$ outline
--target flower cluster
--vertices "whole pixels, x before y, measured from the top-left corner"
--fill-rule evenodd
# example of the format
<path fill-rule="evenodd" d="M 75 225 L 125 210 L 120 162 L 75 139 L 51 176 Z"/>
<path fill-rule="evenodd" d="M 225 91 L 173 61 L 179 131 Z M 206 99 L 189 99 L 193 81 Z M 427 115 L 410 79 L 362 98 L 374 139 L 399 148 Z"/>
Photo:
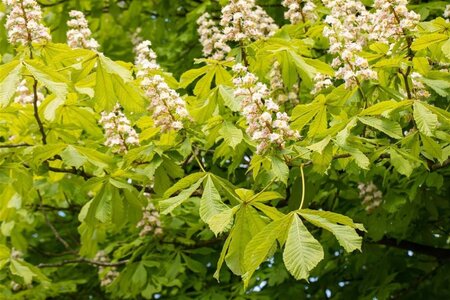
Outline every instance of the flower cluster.
<path fill-rule="evenodd" d="M 154 205 L 150 202 L 149 203 L 144 209 L 143 207 L 143 214 L 142 218 L 138 223 L 136 227 L 141 229 L 141 230 L 138 236 L 143 237 L 147 235 L 152 232 L 155 236 L 159 236 L 163 234 L 163 230 L 161 226 L 160 216 Z M 149 197 L 149 195 L 146 196 Z"/>
<path fill-rule="evenodd" d="M 109 267 L 102 266 L 98 266 L 98 272 L 101 277 L 100 285 L 104 287 L 109 285 L 119 276 L 119 272 L 118 272 L 116 267 L 114 266 Z M 99 262 L 108 263 L 110 262 L 109 258 L 103 250 L 102 250 L 98 252 L 97 253 L 94 259 L 94 260 Z"/>
<path fill-rule="evenodd" d="M 412 88 L 414 95 L 415 98 L 426 98 L 430 97 L 430 93 L 429 92 L 426 88 L 424 84 L 420 81 L 420 78 L 422 78 L 422 75 L 416 72 L 412 72 L 410 75 L 411 80 L 412 82 L 413 88 Z"/>
<path fill-rule="evenodd" d="M 408 11 L 407 6 L 407 0 L 375 0 L 374 5 L 375 11 L 369 15 L 369 20 L 371 27 L 367 37 L 370 40 L 381 42 L 388 44 L 392 41 L 396 41 L 408 32 L 414 30 L 419 22 L 420 18 L 420 15 L 412 11 Z"/>
<path fill-rule="evenodd" d="M 312 2 L 308 0 L 283 0 L 282 5 L 289 9 L 284 13 L 284 17 L 289 20 L 293 24 L 304 23 L 308 21 L 314 21 L 318 19 L 318 15 L 315 13 L 316 5 Z"/>
<path fill-rule="evenodd" d="M 98 50 L 99 46 L 98 42 L 93 38 L 91 38 L 91 32 L 88 26 L 88 23 L 84 15 L 81 11 L 72 10 L 68 13 L 71 18 L 67 23 L 68 27 L 70 28 L 67 32 L 67 41 L 68 45 L 72 48 L 81 48 L 93 50 Z"/>
<path fill-rule="evenodd" d="M 317 73 L 314 78 L 314 86 L 311 92 L 312 94 L 316 94 L 325 89 L 333 85 L 333 83 L 330 76 L 321 73 Z"/>
<path fill-rule="evenodd" d="M 113 111 L 109 113 L 103 112 L 101 114 L 101 118 L 99 122 L 104 128 L 106 137 L 105 146 L 110 147 L 114 153 L 125 153 L 130 146 L 139 146 L 139 139 L 138 135 L 135 130 L 130 124 L 130 122 L 124 114 L 120 110 L 119 104 L 118 106 L 117 104 Z"/>
<path fill-rule="evenodd" d="M 227 5 L 222 8 L 221 13 L 221 18 L 219 23 L 214 22 L 210 14 L 205 13 L 196 21 L 199 26 L 198 31 L 200 37 L 200 41 L 203 46 L 203 52 L 204 56 L 219 60 L 223 59 L 231 49 L 227 44 L 229 42 L 255 41 L 261 38 L 272 36 L 278 28 L 274 21 L 260 6 L 256 5 L 255 0 L 231 0 Z"/>
<path fill-rule="evenodd" d="M 289 117 L 285 112 L 281 112 L 279 106 L 270 97 L 270 92 L 266 85 L 258 81 L 258 78 L 253 74 L 247 71 L 246 67 L 240 64 L 233 66 L 233 70 L 237 75 L 233 82 L 236 87 L 234 95 L 241 98 L 241 105 L 242 113 L 246 119 L 248 127 L 246 131 L 251 138 L 258 143 L 256 151 L 260 155 L 270 148 L 271 145 L 275 145 L 279 148 L 284 148 L 286 141 L 300 138 L 299 133 L 291 129 L 289 125 Z"/>
<path fill-rule="evenodd" d="M 5 4 L 9 5 L 11 9 L 8 15 L 6 23 L 6 28 L 8 32 L 8 38 L 10 43 L 15 46 L 29 44 L 33 42 L 42 43 L 50 41 L 51 39 L 48 28 L 42 24 L 42 12 L 40 7 L 35 0 L 3 0 Z"/>
<path fill-rule="evenodd" d="M 377 79 L 377 73 L 370 69 L 367 60 L 359 55 L 367 41 L 366 37 L 364 33 L 370 31 L 370 24 L 368 20 L 369 13 L 360 1 L 350 0 L 324 0 L 324 4 L 331 10 L 330 14 L 325 19 L 325 23 L 329 24 L 329 27 L 325 27 L 323 33 L 325 37 L 328 37 L 330 44 L 329 53 L 337 55 L 332 62 L 332 67 L 336 69 L 335 77 L 344 80 L 346 88 L 352 88 L 358 85 L 363 80 Z M 318 80 L 322 82 L 314 89 L 317 90 L 319 86 L 324 84 L 324 80 Z"/>
<path fill-rule="evenodd" d="M 170 88 L 162 76 L 158 74 L 153 74 L 157 71 L 160 71 L 160 67 L 156 61 L 156 54 L 148 47 L 152 44 L 148 41 L 143 41 L 137 48 L 136 64 L 138 71 L 137 76 L 141 81 L 141 86 L 144 90 L 147 97 L 150 101 L 149 109 L 152 113 L 153 120 L 156 126 L 160 127 L 162 132 L 165 132 L 172 129 L 177 130 L 182 129 L 183 125 L 182 121 L 188 119 L 189 117 L 185 102 L 176 91 Z"/>
<path fill-rule="evenodd" d="M 16 89 L 16 95 L 14 99 L 14 102 L 22 105 L 33 104 L 34 100 L 34 96 L 33 92 L 29 90 L 27 86 L 27 82 L 24 78 L 19 84 Z M 39 91 L 37 91 L 37 105 L 39 105 L 44 99 L 44 95 Z"/>
<path fill-rule="evenodd" d="M 282 71 L 279 62 L 275 60 L 272 65 L 269 75 L 271 95 L 277 104 L 283 104 L 288 102 L 294 105 L 298 103 L 298 83 L 295 83 L 291 88 L 291 92 L 287 91 L 282 78 Z"/>
<path fill-rule="evenodd" d="M 450 18 L 450 4 L 448 6 L 447 4 L 444 12 L 443 15 L 445 18 Z M 447 20 L 448 22 L 448 19 Z"/>
<path fill-rule="evenodd" d="M 378 188 L 372 181 L 368 184 L 360 183 L 358 186 L 359 192 L 360 190 L 359 195 L 362 200 L 362 204 L 365 206 L 365 210 L 369 213 L 373 212 L 373 210 L 374 210 L 381 205 L 383 199 L 381 198 L 383 197 L 382 193 Z"/>
<path fill-rule="evenodd" d="M 198 28 L 198 33 L 200 37 L 200 41 L 203 47 L 203 55 L 206 57 L 210 57 L 217 60 L 221 60 L 232 50 L 226 43 L 225 37 L 218 27 L 216 23 L 212 19 L 210 13 L 205 13 L 197 20 Z"/>
<path fill-rule="evenodd" d="M 231 0 L 227 5 L 222 8 L 222 17 L 219 24 L 223 27 L 223 33 L 227 41 L 232 41 L 255 40 L 273 35 L 278 28 L 274 21 L 260 6 L 256 5 L 255 0 Z"/>

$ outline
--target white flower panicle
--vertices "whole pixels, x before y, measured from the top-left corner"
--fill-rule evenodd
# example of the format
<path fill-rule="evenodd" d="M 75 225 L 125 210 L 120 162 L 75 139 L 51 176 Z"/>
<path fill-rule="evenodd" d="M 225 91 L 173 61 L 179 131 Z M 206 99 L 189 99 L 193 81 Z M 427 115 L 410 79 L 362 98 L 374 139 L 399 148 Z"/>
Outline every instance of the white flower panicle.
<path fill-rule="evenodd" d="M 188 119 L 189 117 L 185 102 L 176 91 L 170 88 L 162 76 L 154 73 L 160 70 L 160 66 L 156 63 L 156 54 L 148 47 L 152 44 L 148 41 L 143 41 L 137 48 L 136 64 L 138 71 L 137 76 L 141 81 L 141 87 L 144 89 L 146 97 L 150 100 L 150 104 L 148 108 L 151 111 L 155 126 L 160 127 L 163 133 L 172 129 L 179 130 L 183 128 L 183 121 Z"/>
<path fill-rule="evenodd" d="M 325 27 L 323 33 L 325 37 L 328 37 L 330 44 L 329 53 L 337 55 L 332 63 L 332 67 L 336 69 L 335 77 L 344 80 L 346 88 L 352 88 L 359 84 L 360 81 L 373 79 L 377 80 L 377 73 L 370 68 L 367 60 L 359 55 L 367 41 L 365 33 L 370 31 L 369 14 L 365 7 L 360 1 L 350 0 L 323 0 L 324 4 L 331 10 L 330 14 L 325 19 L 325 23 L 329 24 L 329 27 Z M 328 78 L 317 78 L 320 82 L 314 90 L 316 93 L 320 85 L 327 86 L 329 82 L 325 80 Z"/>
<path fill-rule="evenodd" d="M 285 86 L 283 80 L 281 67 L 278 61 L 275 60 L 272 65 L 269 75 L 271 95 L 275 102 L 281 105 L 288 102 L 294 105 L 298 103 L 298 83 L 295 83 L 291 88 L 290 93 Z"/>
<path fill-rule="evenodd" d="M 361 183 L 358 186 L 359 191 L 359 196 L 366 211 L 369 213 L 373 212 L 374 210 L 380 206 L 383 200 L 383 194 L 373 182 L 371 182 L 367 184 Z"/>
<path fill-rule="evenodd" d="M 161 225 L 160 216 L 159 212 L 158 212 L 153 204 L 149 202 L 150 203 L 146 206 L 148 207 L 143 208 L 143 214 L 142 218 L 138 223 L 136 227 L 141 229 L 141 230 L 138 236 L 143 237 L 153 232 L 154 236 L 160 236 L 163 234 L 163 230 Z M 149 197 L 149 195 L 146 196 Z"/>
<path fill-rule="evenodd" d="M 69 12 L 70 19 L 67 23 L 69 29 L 67 32 L 67 41 L 68 45 L 72 48 L 81 48 L 93 50 L 97 50 L 99 48 L 99 44 L 95 39 L 91 37 L 92 33 L 88 26 L 88 23 L 84 15 L 81 11 L 73 10 Z"/>
<path fill-rule="evenodd" d="M 300 138 L 299 133 L 291 129 L 289 125 L 289 116 L 284 112 L 280 112 L 279 105 L 274 102 L 270 97 L 270 92 L 266 85 L 258 81 L 258 78 L 253 74 L 247 71 L 246 67 L 240 64 L 233 66 L 233 70 L 238 76 L 232 81 L 236 87 L 234 95 L 241 98 L 241 113 L 245 116 L 248 127 L 246 131 L 251 138 L 258 143 L 256 151 L 259 155 L 266 151 L 273 145 L 279 148 L 284 149 L 286 141 Z"/>
<path fill-rule="evenodd" d="M 222 8 L 222 17 L 219 24 L 223 27 L 223 32 L 226 41 L 240 41 L 249 40 L 253 41 L 262 38 L 272 36 L 278 28 L 274 21 L 260 6 L 256 5 L 255 0 L 231 0 L 227 5 Z"/>
<path fill-rule="evenodd" d="M 317 73 L 314 78 L 314 86 L 311 92 L 313 94 L 317 94 L 321 91 L 331 86 L 333 86 L 333 83 L 330 76 L 321 73 Z"/>
<path fill-rule="evenodd" d="M 33 104 L 34 100 L 34 95 L 32 91 L 27 87 L 27 82 L 24 78 L 19 84 L 16 89 L 16 95 L 14 99 L 14 102 L 22 105 Z M 39 105 L 44 99 L 44 95 L 39 91 L 37 91 L 37 104 Z"/>
<path fill-rule="evenodd" d="M 105 138 L 106 136 L 105 146 L 110 147 L 114 153 L 125 153 L 132 146 L 139 146 L 139 139 L 138 135 L 135 130 L 130 124 L 130 122 L 126 116 L 120 111 L 119 105 L 117 105 L 111 113 L 102 112 L 99 122 L 105 129 Z"/>
<path fill-rule="evenodd" d="M 110 285 L 116 278 L 120 275 L 115 266 L 100 266 L 102 265 L 98 266 L 98 272 L 101 278 L 100 285 L 103 287 Z M 107 263 L 111 262 L 109 258 L 103 250 L 102 250 L 98 252 L 97 253 L 94 259 L 94 260 L 100 262 Z"/>
<path fill-rule="evenodd" d="M 214 20 L 212 20 L 210 13 L 205 13 L 197 19 L 198 29 L 198 33 L 200 37 L 200 42 L 203 47 L 203 53 L 204 57 L 210 57 L 217 60 L 223 60 L 226 56 L 231 50 L 231 49 L 226 43 L 225 37 Z"/>
<path fill-rule="evenodd" d="M 205 57 L 210 57 L 217 60 L 223 60 L 231 50 L 227 42 L 233 42 L 254 41 L 266 37 L 272 36 L 278 28 L 274 21 L 260 6 L 256 5 L 255 0 L 231 0 L 227 5 L 223 7 L 221 11 L 222 15 L 219 24 L 214 21 L 209 13 L 205 13 L 196 21 L 199 26 L 198 31 L 200 37 L 200 41 L 203 47 L 203 53 Z"/>
<path fill-rule="evenodd" d="M 133 46 L 133 50 L 135 54 L 138 52 L 138 48 L 137 50 L 138 45 L 142 43 L 143 42 L 143 38 L 140 35 L 142 31 L 142 29 L 143 28 L 139 27 L 131 34 L 131 42 Z"/>
<path fill-rule="evenodd" d="M 10 6 L 10 11 L 7 17 L 6 26 L 9 42 L 14 46 L 30 44 L 33 42 L 39 43 L 43 43 L 51 41 L 51 37 L 49 33 L 49 29 L 42 24 L 42 12 L 40 7 L 35 0 L 3 0 L 4 3 Z"/>
<path fill-rule="evenodd" d="M 308 0 L 283 0 L 282 5 L 288 9 L 284 14 L 285 19 L 289 20 L 293 24 L 304 23 L 308 21 L 314 22 L 318 19 L 318 15 L 315 13 L 316 5 L 312 2 Z"/>
<path fill-rule="evenodd" d="M 450 18 L 450 4 L 446 5 L 446 6 L 445 10 L 443 14 L 444 18 Z M 448 22 L 448 19 L 447 20 Z"/>
<path fill-rule="evenodd" d="M 416 27 L 420 20 L 420 15 L 412 11 L 408 11 L 407 6 L 407 0 L 375 0 L 374 5 L 375 11 L 369 15 L 369 21 L 371 25 L 370 30 L 368 33 L 368 39 L 374 41 L 382 42 L 388 44 L 395 43 L 399 38 L 403 36 L 409 31 L 413 31 Z"/>
<path fill-rule="evenodd" d="M 429 92 L 426 88 L 425 86 L 420 80 L 423 76 L 420 74 L 416 72 L 412 72 L 410 75 L 411 80 L 413 85 L 412 90 L 414 97 L 418 99 L 422 98 L 426 98 L 430 97 L 430 93 Z"/>
<path fill-rule="evenodd" d="M 135 48 L 136 55 L 135 60 L 135 64 L 137 68 L 137 72 L 136 76 L 139 78 L 143 78 L 147 76 L 152 72 L 160 69 L 160 67 L 156 60 L 157 56 L 155 52 L 151 48 L 151 42 L 147 40 L 139 43 Z"/>

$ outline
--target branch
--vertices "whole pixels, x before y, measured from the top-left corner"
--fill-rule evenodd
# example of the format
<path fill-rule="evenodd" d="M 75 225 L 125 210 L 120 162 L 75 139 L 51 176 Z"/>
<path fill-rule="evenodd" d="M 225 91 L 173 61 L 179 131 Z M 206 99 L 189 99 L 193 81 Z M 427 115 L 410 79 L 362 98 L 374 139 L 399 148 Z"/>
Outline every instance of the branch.
<path fill-rule="evenodd" d="M 76 253 L 70 246 L 67 241 L 64 240 L 56 229 L 51 223 L 45 211 L 46 210 L 42 210 L 45 220 L 48 226 L 52 231 L 58 241 L 59 241 L 63 244 L 66 249 L 71 250 L 72 253 Z M 41 207 L 42 208 L 43 203 L 43 199 L 41 194 L 39 190 L 37 190 L 37 192 L 39 199 Z"/>
<path fill-rule="evenodd" d="M 33 106 L 34 116 L 37 122 L 42 139 L 42 142 L 44 145 L 47 144 L 47 138 L 42 121 L 40 118 L 38 108 L 38 103 L 37 86 L 38 82 L 35 78 L 34 80 L 33 89 Z"/>
<path fill-rule="evenodd" d="M 448 159 L 442 163 L 438 163 L 431 165 L 430 169 L 433 171 L 443 168 L 449 165 L 450 165 L 450 159 Z"/>
<path fill-rule="evenodd" d="M 419 253 L 435 257 L 438 259 L 444 259 L 442 260 L 450 259 L 450 249 L 440 248 L 436 248 L 431 246 L 420 244 L 414 242 L 408 241 L 398 241 L 392 238 L 385 237 L 380 240 L 375 242 L 367 241 L 369 243 L 382 245 L 390 247 L 393 247 L 406 250 L 410 250 Z"/>
<path fill-rule="evenodd" d="M 25 143 L 21 143 L 23 144 L 10 144 L 0 145 L 0 149 L 3 148 L 12 148 L 25 147 L 32 146 L 32 145 Z"/>
<path fill-rule="evenodd" d="M 84 263 L 99 266 L 111 267 L 123 265 L 128 263 L 129 261 L 130 260 L 125 260 L 114 262 L 104 262 L 100 261 L 92 260 L 82 257 L 79 257 L 81 258 L 64 260 L 54 263 L 41 263 L 37 265 L 38 268 L 59 267 L 61 267 L 68 264 L 73 264 Z"/>

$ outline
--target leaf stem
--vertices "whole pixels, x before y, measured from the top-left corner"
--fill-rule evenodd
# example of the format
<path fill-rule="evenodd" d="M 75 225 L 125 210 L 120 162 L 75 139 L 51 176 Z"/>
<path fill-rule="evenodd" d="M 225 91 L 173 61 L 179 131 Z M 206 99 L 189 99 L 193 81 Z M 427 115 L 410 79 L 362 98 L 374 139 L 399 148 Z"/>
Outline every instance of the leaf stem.
<path fill-rule="evenodd" d="M 301 176 L 302 180 L 302 196 L 300 205 L 299 209 L 302 209 L 304 203 L 305 197 L 305 187 L 306 189 L 305 180 L 303 166 L 305 165 L 301 164 L 300 167 Z"/>

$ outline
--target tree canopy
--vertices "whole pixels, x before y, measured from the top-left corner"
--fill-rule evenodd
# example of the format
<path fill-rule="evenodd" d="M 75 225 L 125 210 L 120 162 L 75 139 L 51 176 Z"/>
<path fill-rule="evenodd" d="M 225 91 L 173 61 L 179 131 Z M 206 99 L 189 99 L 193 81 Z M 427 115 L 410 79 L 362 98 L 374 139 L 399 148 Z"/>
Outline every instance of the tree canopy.
<path fill-rule="evenodd" d="M 449 299 L 450 262 L 450 6 L 444 1 L 368 0 L 206 0 L 104 0 L 4 0 L 0 7 L 0 299 L 217 299 Z"/>

